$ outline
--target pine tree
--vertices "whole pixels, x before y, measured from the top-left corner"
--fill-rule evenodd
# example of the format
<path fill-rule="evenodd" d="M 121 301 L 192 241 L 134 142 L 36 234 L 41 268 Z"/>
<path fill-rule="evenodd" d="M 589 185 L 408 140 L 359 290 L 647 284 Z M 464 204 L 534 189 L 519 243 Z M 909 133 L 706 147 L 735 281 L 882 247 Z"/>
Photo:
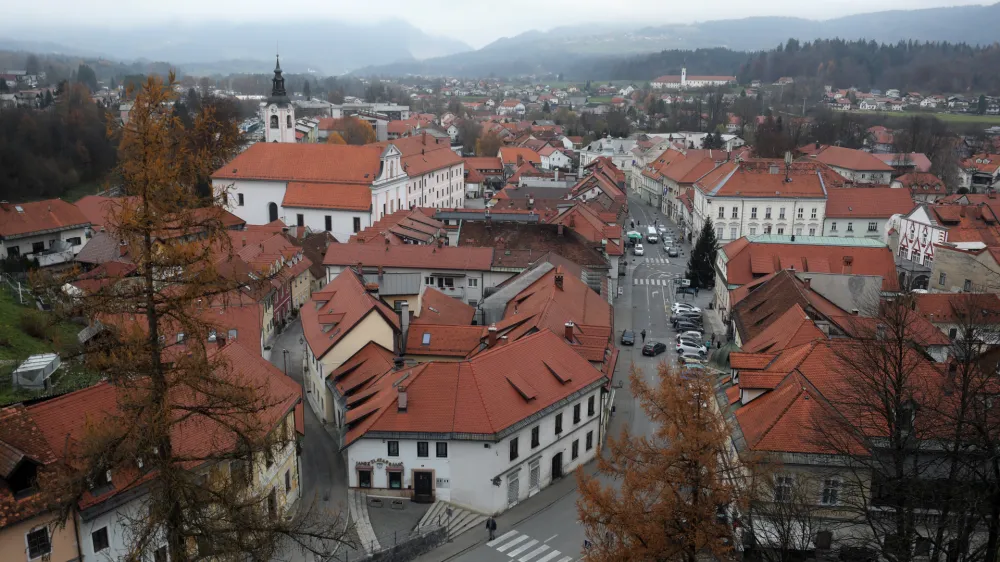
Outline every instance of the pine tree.
<path fill-rule="evenodd" d="M 311 88 L 309 80 L 308 79 L 304 81 L 303 90 L 303 96 L 308 100 L 312 99 L 311 98 Z"/>
<path fill-rule="evenodd" d="M 712 219 L 707 217 L 689 260 L 686 276 L 691 282 L 691 286 L 695 288 L 710 288 L 714 286 L 715 278 L 714 264 L 716 260 L 718 245 Z"/>

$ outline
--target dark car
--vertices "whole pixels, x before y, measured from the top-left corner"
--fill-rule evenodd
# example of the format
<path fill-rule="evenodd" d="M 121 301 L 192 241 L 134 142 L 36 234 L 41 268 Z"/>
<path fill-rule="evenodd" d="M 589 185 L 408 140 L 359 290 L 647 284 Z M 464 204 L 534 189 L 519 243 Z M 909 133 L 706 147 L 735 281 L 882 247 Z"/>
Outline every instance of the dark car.
<path fill-rule="evenodd" d="M 649 341 L 643 346 L 642 351 L 642 355 L 647 356 L 653 356 L 657 355 L 666 351 L 666 346 L 663 342 L 653 341 Z"/>
<path fill-rule="evenodd" d="M 686 320 L 694 322 L 702 322 L 702 316 L 701 312 L 681 312 L 670 317 L 671 322 L 676 324 L 677 322 Z"/>
<path fill-rule="evenodd" d="M 669 257 L 678 257 L 679 255 L 678 249 L 675 247 L 670 247 L 667 251 L 668 258 Z"/>
<path fill-rule="evenodd" d="M 674 327 L 676 331 L 680 332 L 687 331 L 703 331 L 703 326 L 701 322 L 694 322 L 687 320 L 683 320 L 676 323 Z"/>
<path fill-rule="evenodd" d="M 621 344 L 624 345 L 633 346 L 635 341 L 635 335 L 634 331 L 628 330 L 624 330 L 621 337 Z"/>

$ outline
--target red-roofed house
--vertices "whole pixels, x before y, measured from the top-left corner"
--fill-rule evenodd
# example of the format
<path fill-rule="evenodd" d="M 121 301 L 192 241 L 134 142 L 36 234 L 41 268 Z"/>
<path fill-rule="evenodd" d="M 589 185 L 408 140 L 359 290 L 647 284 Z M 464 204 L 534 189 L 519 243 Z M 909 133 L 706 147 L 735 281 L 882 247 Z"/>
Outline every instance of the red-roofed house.
<path fill-rule="evenodd" d="M 389 350 L 397 349 L 397 337 L 401 329 L 401 317 L 377 297 L 354 270 L 348 268 L 336 276 L 303 306 L 300 313 L 306 347 L 307 373 L 305 383 L 309 403 L 323 423 L 332 422 L 343 425 L 345 406 L 337 402 L 328 384 L 328 377 L 363 347 L 373 342 Z"/>
<path fill-rule="evenodd" d="M 562 335 L 544 329 L 515 341 L 498 340 L 493 347 L 461 362 L 436 361 L 417 365 L 400 365 L 359 379 L 348 392 L 349 409 L 343 443 L 348 460 L 350 488 L 382 489 L 420 502 L 442 500 L 483 513 L 500 513 L 594 458 L 603 431 L 605 375 L 582 358 Z"/>
<path fill-rule="evenodd" d="M 1000 180 L 1000 154 L 979 153 L 972 156 L 962 162 L 959 171 L 959 188 L 967 188 L 973 193 L 982 193 L 991 188 L 995 188 Z"/>
<path fill-rule="evenodd" d="M 857 184 L 870 184 L 889 185 L 894 169 L 889 165 L 867 152 L 835 146 L 822 146 L 819 150 L 812 153 L 807 157 L 824 163 L 846 179 Z"/>
<path fill-rule="evenodd" d="M 36 260 L 41 267 L 56 265 L 72 261 L 84 246 L 90 224 L 86 217 L 72 204 L 59 199 L 47 200 L 12 204 L 5 201 L 0 202 L 0 259 L 23 256 Z"/>
<path fill-rule="evenodd" d="M 909 190 L 912 198 L 916 202 L 933 203 L 943 198 L 947 195 L 947 190 L 943 181 L 933 174 L 920 172 L 911 172 L 900 176 L 893 180 L 890 187 Z"/>
<path fill-rule="evenodd" d="M 405 195 L 401 203 L 391 204 L 388 210 L 382 210 L 381 216 L 402 209 L 412 209 L 416 207 L 429 207 L 440 208 L 463 207 L 465 196 L 465 181 L 464 160 L 451 149 L 449 139 L 436 137 L 425 133 L 376 144 L 388 150 L 391 146 L 400 152 L 402 171 L 407 175 Z"/>
<path fill-rule="evenodd" d="M 826 205 L 826 214 L 821 235 L 836 237 L 843 236 L 847 237 L 860 236 L 885 240 L 889 219 L 895 215 L 906 215 L 916 206 L 908 189 L 879 188 L 837 188 L 829 189 Z"/>
<path fill-rule="evenodd" d="M 228 210 L 251 225 L 264 225 L 279 219 L 287 225 L 309 227 L 315 232 L 328 231 L 341 240 L 345 240 L 382 217 L 406 206 L 411 194 L 407 188 L 413 182 L 404 169 L 401 151 L 392 146 L 367 145 L 363 146 L 286 143 L 256 143 L 212 174 L 212 182 L 217 195 L 227 192 Z"/>

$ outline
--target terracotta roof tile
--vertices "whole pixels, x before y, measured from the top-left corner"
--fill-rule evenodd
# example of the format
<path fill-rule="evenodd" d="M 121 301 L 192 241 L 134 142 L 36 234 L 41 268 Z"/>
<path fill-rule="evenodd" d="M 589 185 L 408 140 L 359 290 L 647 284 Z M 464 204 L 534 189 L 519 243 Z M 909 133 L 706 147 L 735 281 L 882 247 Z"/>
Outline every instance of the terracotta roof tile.
<path fill-rule="evenodd" d="M 915 205 L 908 189 L 878 188 L 860 188 L 841 188 L 829 189 L 826 210 L 826 218 L 888 218 L 896 214 L 904 215 L 910 212 Z"/>
<path fill-rule="evenodd" d="M 864 151 L 834 146 L 829 146 L 810 157 L 828 165 L 855 171 L 893 171 L 892 167 L 869 153 Z"/>
<path fill-rule="evenodd" d="M 516 165 L 519 156 L 526 162 L 537 164 L 541 163 L 539 154 L 533 150 L 526 148 L 505 146 L 500 149 L 498 156 L 505 165 Z"/>
<path fill-rule="evenodd" d="M 798 272 L 850 273 L 864 275 L 877 275 L 883 277 L 883 287 L 894 288 L 896 284 L 895 264 L 891 251 L 885 246 L 864 246 L 787 243 L 766 243 L 737 240 L 722 247 L 728 259 L 726 266 L 727 281 L 728 285 L 744 285 L 754 280 L 757 276 L 772 273 L 781 269 L 781 262 L 794 263 Z"/>
<path fill-rule="evenodd" d="M 431 324 L 464 326 L 471 325 L 476 309 L 456 298 L 447 295 L 435 288 L 426 285 L 421 288 L 419 299 L 419 310 L 415 311 L 415 317 L 412 324 Z"/>
<path fill-rule="evenodd" d="M 947 192 L 943 181 L 935 175 L 929 173 L 915 172 L 911 172 L 897 177 L 894 182 L 899 182 L 904 189 L 909 189 L 912 194 L 936 194 L 943 197 Z"/>
<path fill-rule="evenodd" d="M 913 166 L 916 173 L 926 173 L 930 171 L 931 163 L 928 157 L 922 153 L 879 153 L 881 154 L 871 154 L 888 165 L 893 166 L 906 167 Z"/>
<path fill-rule="evenodd" d="M 789 169 L 788 178 L 792 181 L 786 181 L 785 166 L 783 161 L 775 159 L 751 159 L 747 160 L 727 162 L 714 169 L 696 182 L 694 186 L 707 195 L 721 197 L 796 197 L 821 199 L 825 197 L 827 188 L 843 185 L 843 178 L 824 165 L 814 162 L 794 162 Z"/>
<path fill-rule="evenodd" d="M 76 227 L 84 227 L 90 223 L 81 211 L 72 204 L 59 199 L 48 200 L 19 203 L 6 203 L 0 204 L 0 237 L 7 238 L 14 238 L 37 232 L 53 230 L 61 230 Z"/>
<path fill-rule="evenodd" d="M 347 145 L 283 143 L 254 143 L 245 151 L 212 174 L 213 179 L 273 180 L 318 183 L 353 183 L 370 185 L 379 173 L 382 148 L 375 145 L 354 146 Z"/>
<path fill-rule="evenodd" d="M 491 269 L 494 249 L 469 246 L 445 246 L 439 248 L 435 245 L 409 245 L 397 246 L 378 244 L 331 244 L 324 259 L 324 265 L 352 266 L 360 263 L 367 267 L 379 266 L 401 268 L 444 269 L 487 271 Z"/>
<path fill-rule="evenodd" d="M 997 323 L 997 315 L 1000 315 L 1000 295 L 989 293 L 928 293 L 914 295 L 918 312 L 933 323 L 944 323 L 967 322 L 961 319 L 961 315 L 969 315 L 976 323 L 991 324 Z"/>
<path fill-rule="evenodd" d="M 289 182 L 281 206 L 286 207 L 328 209 L 369 212 L 372 205 L 372 197 L 370 188 L 365 185 L 354 183 L 323 183 Z"/>
<path fill-rule="evenodd" d="M 482 326 L 458 325 L 411 324 L 407 340 L 406 351 L 407 355 L 447 356 L 461 358 L 467 357 L 480 346 L 483 330 Z"/>
<path fill-rule="evenodd" d="M 385 303 L 368 293 L 355 272 L 348 268 L 343 271 L 319 291 L 312 294 L 312 298 L 302 306 L 300 313 L 305 338 L 314 356 L 320 359 L 361 321 L 370 314 L 378 314 L 397 331 L 399 327 L 399 318 Z"/>

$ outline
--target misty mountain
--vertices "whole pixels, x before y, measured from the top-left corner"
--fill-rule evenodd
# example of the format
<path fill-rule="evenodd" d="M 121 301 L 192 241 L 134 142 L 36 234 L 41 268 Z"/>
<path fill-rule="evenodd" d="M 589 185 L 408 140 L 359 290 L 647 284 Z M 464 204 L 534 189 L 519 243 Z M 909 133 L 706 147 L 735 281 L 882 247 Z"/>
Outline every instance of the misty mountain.
<path fill-rule="evenodd" d="M 405 60 L 386 65 L 374 65 L 358 70 L 357 74 L 399 75 L 412 74 L 461 76 L 512 75 L 542 73 L 575 73 L 593 60 L 597 69 L 608 66 L 609 57 L 622 57 L 665 50 L 721 47 L 741 51 L 754 51 L 770 49 L 792 37 L 805 42 L 823 38 L 866 39 L 884 43 L 894 43 L 901 40 L 940 41 L 986 45 L 996 41 L 997 35 L 993 27 L 981 23 L 1000 20 L 1000 3 L 988 6 L 965 6 L 904 11 L 889 11 L 854 15 L 822 21 L 787 17 L 759 17 L 633 28 L 626 28 L 620 24 L 558 27 L 547 32 L 531 31 L 490 43 L 479 50 L 419 61 Z M 602 79 L 609 76 L 592 74 L 584 77 Z M 628 76 L 633 79 L 648 79 L 653 76 Z"/>
<path fill-rule="evenodd" d="M 65 27 L 32 26 L 21 29 L 11 25 L 3 31 L 0 44 L 31 51 L 87 55 L 98 54 L 118 60 L 144 59 L 174 62 L 186 72 L 195 73 L 200 69 L 212 72 L 250 71 L 249 64 L 240 64 L 231 69 L 226 63 L 262 62 L 261 66 L 252 68 L 254 72 L 267 72 L 272 69 L 275 51 L 280 50 L 283 68 L 291 72 L 315 71 L 322 74 L 334 75 L 367 65 L 388 63 L 401 60 L 418 61 L 425 58 L 440 57 L 471 50 L 469 46 L 459 41 L 430 35 L 402 20 L 389 20 L 376 23 L 354 23 L 325 20 L 305 20 L 300 22 L 275 22 L 239 24 L 220 22 L 147 26 L 79 26 Z"/>

